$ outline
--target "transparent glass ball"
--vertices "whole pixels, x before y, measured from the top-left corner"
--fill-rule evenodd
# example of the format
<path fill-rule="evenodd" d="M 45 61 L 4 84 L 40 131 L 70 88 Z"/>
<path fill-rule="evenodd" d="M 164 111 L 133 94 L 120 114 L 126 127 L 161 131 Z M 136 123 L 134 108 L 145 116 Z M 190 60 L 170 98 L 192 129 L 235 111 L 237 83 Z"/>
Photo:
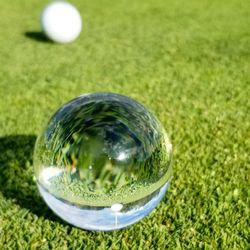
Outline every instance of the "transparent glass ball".
<path fill-rule="evenodd" d="M 105 231 L 119 229 L 135 223 L 147 215 L 163 198 L 169 184 L 171 175 L 171 165 L 172 147 L 168 137 L 162 126 L 154 115 L 142 105 L 130 98 L 121 95 L 109 93 L 95 93 L 81 96 L 62 106 L 50 119 L 45 129 L 37 139 L 34 156 L 35 175 L 40 193 L 50 208 L 60 217 L 69 223 L 84 229 Z"/>

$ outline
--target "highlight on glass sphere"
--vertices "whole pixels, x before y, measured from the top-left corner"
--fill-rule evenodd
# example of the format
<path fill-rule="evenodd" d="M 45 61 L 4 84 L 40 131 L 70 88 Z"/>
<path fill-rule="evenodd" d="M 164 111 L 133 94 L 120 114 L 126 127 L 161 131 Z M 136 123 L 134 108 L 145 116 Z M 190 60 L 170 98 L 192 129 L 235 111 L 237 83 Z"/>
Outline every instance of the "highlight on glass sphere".
<path fill-rule="evenodd" d="M 35 174 L 39 190 L 46 203 L 61 218 L 71 224 L 84 229 L 106 231 L 118 229 L 128 226 L 140 220 L 153 210 L 164 196 L 170 182 L 171 170 L 172 146 L 164 129 L 155 116 L 141 104 L 128 97 L 111 93 L 94 93 L 81 96 L 64 105 L 52 116 L 45 129 L 37 139 L 34 155 L 34 162 Z"/>

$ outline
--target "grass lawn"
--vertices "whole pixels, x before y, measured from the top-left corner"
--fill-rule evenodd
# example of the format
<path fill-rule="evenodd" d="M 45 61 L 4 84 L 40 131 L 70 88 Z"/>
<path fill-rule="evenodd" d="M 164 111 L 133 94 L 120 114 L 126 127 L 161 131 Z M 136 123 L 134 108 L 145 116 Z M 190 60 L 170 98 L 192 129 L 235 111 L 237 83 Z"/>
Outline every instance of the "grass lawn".
<path fill-rule="evenodd" d="M 129 0 L 72 1 L 79 9 L 84 19 L 84 29 L 80 37 L 76 42 L 66 45 L 57 45 L 48 41 L 40 34 L 39 15 L 47 1 L 25 0 L 1 1 L 0 17 L 0 249 L 185 249 L 249 249 L 250 221 L 249 183 L 250 175 L 250 33 L 250 0 L 180 0 L 176 1 L 164 0 Z M 159 118 L 170 135 L 174 148 L 173 178 L 169 191 L 158 207 L 148 216 L 137 224 L 123 230 L 107 233 L 86 231 L 70 226 L 53 214 L 40 197 L 33 179 L 32 157 L 35 140 L 47 120 L 59 106 L 82 93 L 105 91 L 119 93 L 134 98 L 152 110 Z"/>

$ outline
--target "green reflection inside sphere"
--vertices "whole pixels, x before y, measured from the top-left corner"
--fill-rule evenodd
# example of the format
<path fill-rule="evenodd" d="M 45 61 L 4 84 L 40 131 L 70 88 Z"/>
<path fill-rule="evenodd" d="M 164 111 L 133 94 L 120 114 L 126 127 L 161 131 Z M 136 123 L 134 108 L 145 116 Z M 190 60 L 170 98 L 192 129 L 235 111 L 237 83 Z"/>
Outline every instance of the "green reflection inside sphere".
<path fill-rule="evenodd" d="M 116 94 L 106 93 L 95 93 L 81 96 L 71 101 L 56 112 L 49 122 L 46 128 L 37 140 L 34 157 L 35 173 L 38 184 L 55 197 L 80 206 L 110 206 L 116 203 L 127 204 L 145 198 L 163 186 L 170 178 L 172 148 L 168 136 L 155 116 L 142 105 L 130 98 Z"/>

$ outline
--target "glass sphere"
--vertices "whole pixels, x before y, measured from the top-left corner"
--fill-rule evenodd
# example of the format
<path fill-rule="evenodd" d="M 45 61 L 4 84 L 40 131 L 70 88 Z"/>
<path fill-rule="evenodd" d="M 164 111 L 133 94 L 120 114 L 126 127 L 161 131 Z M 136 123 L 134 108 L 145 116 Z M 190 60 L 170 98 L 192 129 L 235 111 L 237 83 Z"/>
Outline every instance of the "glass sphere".
<path fill-rule="evenodd" d="M 147 215 L 160 201 L 163 197 L 169 184 L 171 173 L 171 165 L 172 147 L 168 137 L 162 126 L 154 115 L 142 105 L 130 98 L 121 95 L 109 93 L 95 93 L 81 96 L 61 107 L 53 116 L 48 123 L 45 129 L 38 138 L 35 146 L 34 161 L 35 175 L 40 193 L 50 208 L 60 217 L 69 223 L 84 229 L 108 231 L 125 227 L 138 221 Z"/>

